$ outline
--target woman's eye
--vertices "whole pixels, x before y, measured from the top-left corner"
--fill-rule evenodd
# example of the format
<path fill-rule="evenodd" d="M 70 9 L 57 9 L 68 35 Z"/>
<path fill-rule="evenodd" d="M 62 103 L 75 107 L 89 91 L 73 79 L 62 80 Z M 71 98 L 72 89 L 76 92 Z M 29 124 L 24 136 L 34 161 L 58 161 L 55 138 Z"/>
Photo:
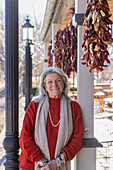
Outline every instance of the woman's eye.
<path fill-rule="evenodd" d="M 51 81 L 46 82 L 49 84 L 50 84 L 53 82 Z"/>
<path fill-rule="evenodd" d="M 58 78 L 57 82 L 61 82 L 60 78 L 59 80 Z"/>

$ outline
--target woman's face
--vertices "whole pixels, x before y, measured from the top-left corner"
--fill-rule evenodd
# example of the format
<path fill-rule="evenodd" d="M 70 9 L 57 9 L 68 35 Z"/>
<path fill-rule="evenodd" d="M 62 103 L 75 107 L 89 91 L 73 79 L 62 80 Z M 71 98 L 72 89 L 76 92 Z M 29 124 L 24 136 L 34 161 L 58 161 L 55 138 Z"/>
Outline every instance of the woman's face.
<path fill-rule="evenodd" d="M 64 88 L 64 85 L 62 79 L 60 75 L 56 73 L 49 73 L 45 78 L 45 88 L 49 95 L 49 97 L 54 98 L 60 98 Z"/>

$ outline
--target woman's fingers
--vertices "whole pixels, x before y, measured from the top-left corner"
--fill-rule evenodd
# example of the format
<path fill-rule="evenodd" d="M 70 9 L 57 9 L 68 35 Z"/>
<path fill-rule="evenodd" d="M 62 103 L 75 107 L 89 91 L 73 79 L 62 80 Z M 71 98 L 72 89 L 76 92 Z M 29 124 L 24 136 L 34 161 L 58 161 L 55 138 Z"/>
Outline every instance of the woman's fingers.
<path fill-rule="evenodd" d="M 55 160 L 51 160 L 48 164 L 47 162 L 47 166 L 46 164 L 45 166 L 40 169 L 42 170 L 56 170 L 57 169 L 57 165 Z"/>

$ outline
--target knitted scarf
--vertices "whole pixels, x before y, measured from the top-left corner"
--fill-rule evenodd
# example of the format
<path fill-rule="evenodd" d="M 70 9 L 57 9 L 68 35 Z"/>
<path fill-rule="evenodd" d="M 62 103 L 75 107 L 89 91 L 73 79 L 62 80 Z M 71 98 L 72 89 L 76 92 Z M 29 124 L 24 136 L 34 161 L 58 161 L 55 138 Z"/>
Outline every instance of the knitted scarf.
<path fill-rule="evenodd" d="M 66 146 L 69 140 L 73 130 L 72 110 L 71 107 L 71 100 L 63 95 L 61 96 L 60 117 L 60 122 L 58 135 L 55 152 L 54 158 L 56 159 L 56 158 L 60 153 L 63 147 Z M 36 144 L 40 147 L 41 151 L 50 162 L 50 156 L 48 143 L 47 136 L 47 120 L 49 109 L 49 100 L 48 96 L 46 96 L 42 98 L 42 99 L 39 103 L 36 117 L 35 126 L 35 140 Z M 71 166 L 70 161 L 67 161 L 65 165 L 61 168 L 58 169 L 60 170 L 71 170 Z M 37 168 L 35 162 L 35 170 L 39 170 L 41 168 Z"/>

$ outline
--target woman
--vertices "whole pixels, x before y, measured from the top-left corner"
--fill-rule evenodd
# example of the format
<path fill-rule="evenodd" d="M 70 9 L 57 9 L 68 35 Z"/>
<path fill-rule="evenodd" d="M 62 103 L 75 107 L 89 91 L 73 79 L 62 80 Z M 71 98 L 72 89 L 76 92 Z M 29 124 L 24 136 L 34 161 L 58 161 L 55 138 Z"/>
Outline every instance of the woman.
<path fill-rule="evenodd" d="M 58 169 L 61 170 L 71 170 L 70 162 L 80 150 L 82 146 L 83 136 L 83 123 L 81 111 L 80 107 L 78 103 L 70 100 L 68 96 L 68 79 L 66 75 L 59 68 L 53 67 L 49 67 L 41 74 L 41 79 L 39 91 L 40 93 L 39 97 L 34 99 L 29 105 L 26 112 L 20 137 L 19 141 L 21 149 L 20 162 L 20 168 L 26 170 L 39 170 L 37 169 L 46 170 L 54 170 Z"/>

